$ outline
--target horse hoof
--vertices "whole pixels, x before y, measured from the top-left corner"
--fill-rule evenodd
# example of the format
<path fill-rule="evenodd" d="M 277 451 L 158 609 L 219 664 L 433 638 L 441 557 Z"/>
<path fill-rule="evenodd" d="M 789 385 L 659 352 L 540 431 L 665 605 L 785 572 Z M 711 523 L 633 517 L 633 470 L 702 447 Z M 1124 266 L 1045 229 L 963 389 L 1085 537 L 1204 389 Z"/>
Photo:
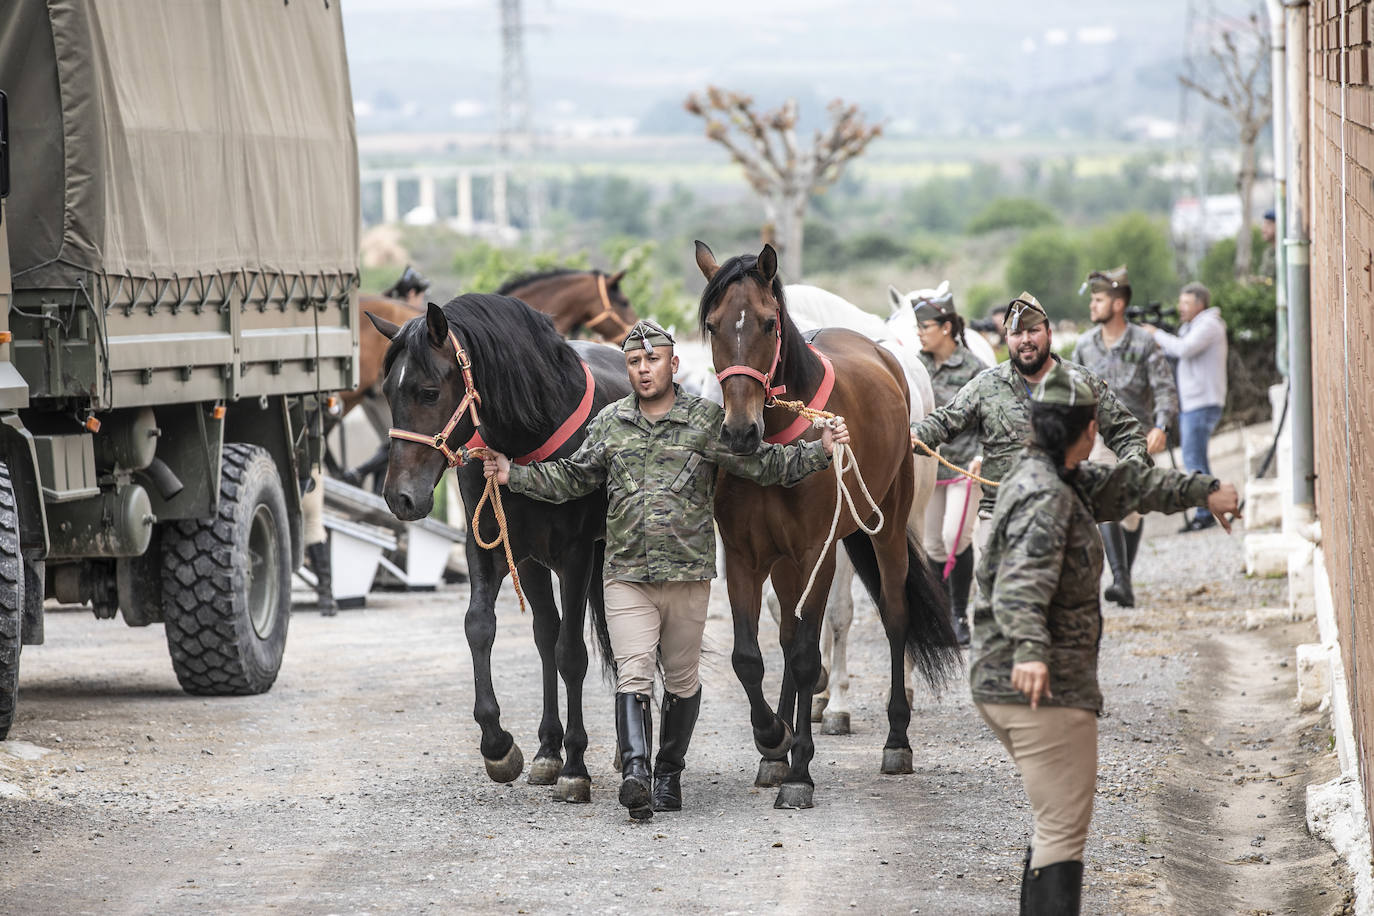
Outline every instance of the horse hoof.
<path fill-rule="evenodd" d="M 823 714 L 829 703 L 829 697 L 817 695 L 812 697 L 811 716 L 811 722 L 822 722 Z"/>
<path fill-rule="evenodd" d="M 781 786 L 790 769 L 788 762 L 784 760 L 773 760 L 765 759 L 760 761 L 755 783 L 756 787 L 776 787 Z"/>
<path fill-rule="evenodd" d="M 755 736 L 756 748 L 762 757 L 768 760 L 780 760 L 786 757 L 792 746 L 794 738 L 793 730 L 787 722 L 779 719 L 784 728 L 784 735 L 779 745 L 773 749 L 760 744 L 756 731 Z"/>
<path fill-rule="evenodd" d="M 821 733 L 827 735 L 850 735 L 850 713 L 843 711 L 826 711 L 822 716 Z"/>
<path fill-rule="evenodd" d="M 558 757 L 536 757 L 532 764 L 527 780 L 530 785 L 554 785 L 557 781 L 564 762 Z"/>
<path fill-rule="evenodd" d="M 591 799 L 591 782 L 589 777 L 573 777 L 559 776 L 554 791 L 554 799 L 565 802 L 581 804 L 590 803 Z"/>
<path fill-rule="evenodd" d="M 913 754 L 910 748 L 884 748 L 883 755 L 883 760 L 881 772 L 886 775 L 900 775 L 913 773 Z"/>
<path fill-rule="evenodd" d="M 518 746 L 512 742 L 511 748 L 504 757 L 498 760 L 484 759 L 484 763 L 487 774 L 492 781 L 499 783 L 510 783 L 515 781 L 523 770 L 524 762 L 523 755 Z"/>
<path fill-rule="evenodd" d="M 808 809 L 813 807 L 813 798 L 814 788 L 811 784 L 797 783 L 783 783 L 774 804 L 775 809 Z"/>

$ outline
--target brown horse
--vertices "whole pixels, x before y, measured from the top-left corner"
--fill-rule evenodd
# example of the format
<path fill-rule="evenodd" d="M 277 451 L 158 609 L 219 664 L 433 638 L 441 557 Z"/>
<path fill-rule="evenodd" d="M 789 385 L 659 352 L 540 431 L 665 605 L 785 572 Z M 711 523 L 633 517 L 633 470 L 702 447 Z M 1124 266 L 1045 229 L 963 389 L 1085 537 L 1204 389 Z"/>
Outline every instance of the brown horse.
<path fill-rule="evenodd" d="M 725 413 L 720 442 L 738 455 L 755 452 L 763 439 L 784 440 L 793 433 L 795 414 L 773 403 L 776 392 L 844 416 L 852 437 L 852 459 L 884 521 L 874 535 L 865 534 L 846 509 L 836 531 L 879 610 L 890 646 L 889 731 L 883 753 L 883 773 L 912 773 L 912 754 L 907 736 L 911 710 L 904 689 L 904 660 L 907 652 L 933 688 L 944 682 L 960 656 L 941 587 L 925 561 L 924 552 L 909 542 L 905 526 L 914 492 L 913 456 L 909 438 L 909 395 L 903 371 L 893 355 L 861 334 L 841 329 L 821 330 L 809 345 L 789 318 L 774 250 L 766 244 L 759 256 L 741 255 L 718 265 L 708 246 L 697 241 L 696 260 L 707 280 L 698 317 L 720 371 Z M 763 757 L 755 785 L 781 787 L 774 807 L 811 808 L 814 788 L 809 766 L 814 753 L 810 711 L 821 668 L 819 638 L 835 563 L 835 544 L 825 545 L 838 495 L 835 474 L 826 470 L 790 489 L 762 487 L 737 477 L 722 476 L 715 498 L 716 520 L 725 548 L 725 571 L 734 624 L 733 665 L 749 699 L 756 746 Z M 775 713 L 763 694 L 764 664 L 757 637 L 764 581 L 770 574 L 783 609 L 779 636 L 786 660 L 778 709 Z M 843 478 L 866 529 L 877 523 L 853 471 Z M 820 565 L 803 607 L 797 608 L 812 570 Z M 824 385 L 832 388 L 823 406 L 815 396 Z M 808 427 L 798 438 L 816 438 L 817 431 Z"/>
<path fill-rule="evenodd" d="M 593 331 L 609 342 L 620 344 L 639 317 L 620 288 L 625 271 L 609 274 L 596 270 L 588 271 L 559 268 L 519 276 L 505 282 L 497 292 L 517 298 L 550 317 L 560 335 L 566 338 L 583 328 Z M 360 404 L 375 405 L 380 409 L 369 415 L 379 435 L 384 435 L 390 424 L 381 411 L 380 387 L 383 361 L 390 342 L 369 322 L 363 322 L 359 333 L 359 386 L 341 396 L 344 414 Z M 380 296 L 359 296 L 360 313 L 367 312 L 398 326 L 425 312 L 411 307 L 402 301 Z M 385 467 L 389 442 L 383 442 L 381 448 L 367 462 L 346 471 L 332 465 L 332 456 L 326 456 L 331 472 L 349 482 L 357 484 Z"/>

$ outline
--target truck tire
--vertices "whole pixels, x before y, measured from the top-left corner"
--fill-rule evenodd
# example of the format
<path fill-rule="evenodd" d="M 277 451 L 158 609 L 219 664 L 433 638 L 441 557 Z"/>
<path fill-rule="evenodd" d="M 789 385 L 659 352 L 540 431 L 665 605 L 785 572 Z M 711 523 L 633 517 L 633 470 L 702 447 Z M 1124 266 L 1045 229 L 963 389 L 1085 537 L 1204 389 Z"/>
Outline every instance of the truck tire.
<path fill-rule="evenodd" d="M 0 462 L 0 741 L 7 737 L 15 716 L 17 700 L 24 594 L 24 566 L 21 554 L 17 507 L 8 468 L 4 462 Z"/>
<path fill-rule="evenodd" d="M 162 532 L 162 584 L 166 634 L 174 670 L 183 690 L 194 695 L 251 695 L 266 692 L 275 681 L 285 648 L 290 611 L 291 541 L 286 502 L 278 470 L 268 451 L 260 447 L 233 442 L 223 447 L 219 508 L 216 517 L 202 520 L 183 520 L 167 525 Z"/>

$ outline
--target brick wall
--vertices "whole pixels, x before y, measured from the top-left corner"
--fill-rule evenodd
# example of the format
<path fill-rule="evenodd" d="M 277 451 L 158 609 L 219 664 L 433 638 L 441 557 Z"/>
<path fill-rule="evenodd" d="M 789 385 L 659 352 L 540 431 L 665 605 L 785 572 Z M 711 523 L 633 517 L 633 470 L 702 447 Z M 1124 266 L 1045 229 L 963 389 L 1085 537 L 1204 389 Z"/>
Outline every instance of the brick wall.
<path fill-rule="evenodd" d="M 1317 509 L 1339 625 L 1367 810 L 1374 811 L 1374 768 L 1370 754 L 1374 739 L 1374 526 L 1374 308 L 1374 86 L 1371 79 L 1371 36 L 1374 13 L 1368 0 L 1313 0 L 1309 12 L 1312 350 Z"/>

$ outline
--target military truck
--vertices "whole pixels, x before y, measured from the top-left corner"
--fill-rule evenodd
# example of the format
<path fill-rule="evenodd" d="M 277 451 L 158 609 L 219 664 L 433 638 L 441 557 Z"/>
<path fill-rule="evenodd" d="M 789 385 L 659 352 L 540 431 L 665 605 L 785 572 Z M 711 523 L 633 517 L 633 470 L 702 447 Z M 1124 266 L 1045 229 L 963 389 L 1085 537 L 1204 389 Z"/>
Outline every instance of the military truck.
<path fill-rule="evenodd" d="M 14 719 L 21 646 L 43 643 L 45 598 L 90 606 L 97 618 L 121 617 L 130 627 L 163 623 L 174 671 L 184 690 L 200 695 L 255 694 L 270 689 L 281 665 L 290 615 L 290 581 L 302 557 L 301 482 L 318 456 L 322 394 L 356 384 L 359 198 L 354 120 L 339 5 L 323 0 L 246 3 L 191 0 L 10 0 L 0 6 L 0 368 L 0 739 Z"/>

